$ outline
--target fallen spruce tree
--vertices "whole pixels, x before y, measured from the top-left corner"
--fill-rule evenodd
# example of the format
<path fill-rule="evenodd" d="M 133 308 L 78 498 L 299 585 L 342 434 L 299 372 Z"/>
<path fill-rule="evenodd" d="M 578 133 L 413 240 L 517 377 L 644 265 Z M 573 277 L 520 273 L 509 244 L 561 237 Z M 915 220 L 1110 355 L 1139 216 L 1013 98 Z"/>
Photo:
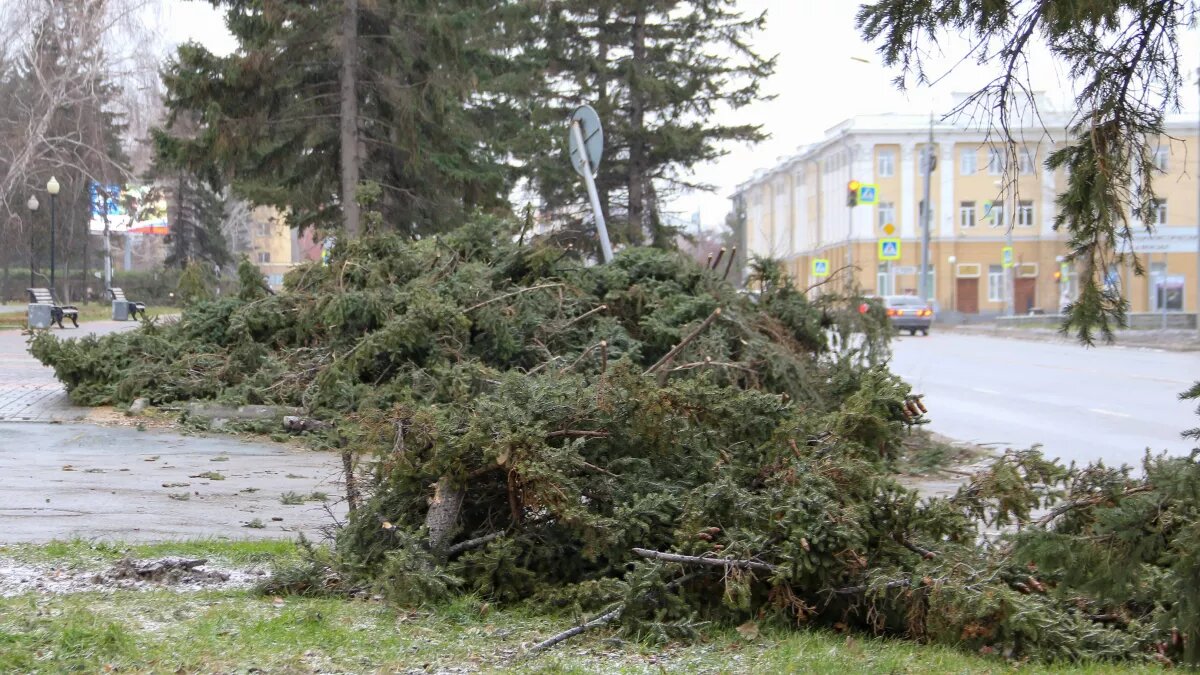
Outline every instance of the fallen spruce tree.
<path fill-rule="evenodd" d="M 238 295 L 191 306 L 178 322 L 145 325 L 135 332 L 61 341 L 44 332 L 32 338 L 32 353 L 54 369 L 78 404 L 126 404 L 141 396 L 158 405 L 195 400 L 287 406 L 304 410 L 314 442 L 344 453 L 352 510 L 329 559 L 278 575 L 275 591 L 310 592 L 369 586 L 401 604 L 433 603 L 451 593 L 472 592 L 498 602 L 527 601 L 579 613 L 580 625 L 531 649 L 535 652 L 592 627 L 618 622 L 634 636 L 686 637 L 699 622 L 765 620 L 846 626 L 952 644 L 1016 659 L 1149 659 L 1194 663 L 1200 630 L 1200 469 L 1195 458 L 1148 457 L 1140 475 L 1104 467 L 1062 467 L 1034 451 L 1010 452 L 948 499 L 923 499 L 896 481 L 888 466 L 911 424 L 922 422 L 923 404 L 886 368 L 888 329 L 880 307 L 830 295 L 811 302 L 768 263 L 758 264 L 747 295 L 723 280 L 727 267 L 698 265 L 672 252 L 626 249 L 608 266 L 587 266 L 568 250 L 522 240 L 503 223 L 484 218 L 439 238 L 416 242 L 380 235 L 338 246 L 329 265 L 300 266 L 275 296 L 249 282 Z"/>

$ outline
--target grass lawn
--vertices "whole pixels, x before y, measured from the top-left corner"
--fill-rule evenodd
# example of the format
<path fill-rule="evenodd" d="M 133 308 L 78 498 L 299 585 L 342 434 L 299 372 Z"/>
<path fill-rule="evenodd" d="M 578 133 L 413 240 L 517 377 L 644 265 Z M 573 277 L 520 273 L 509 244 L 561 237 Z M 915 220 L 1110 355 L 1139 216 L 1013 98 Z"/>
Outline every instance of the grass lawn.
<path fill-rule="evenodd" d="M 808 672 L 821 673 L 1075 673 L 1152 672 L 1159 668 L 1122 668 L 1100 664 L 1013 667 L 1001 661 L 940 647 L 818 630 L 794 630 L 766 627 L 750 640 L 732 627 L 710 626 L 696 642 L 658 645 L 621 640 L 615 630 L 595 630 L 526 661 L 522 659 L 523 648 L 572 625 L 573 617 L 538 614 L 525 607 L 497 609 L 484 600 L 468 596 L 429 608 L 403 609 L 372 601 L 298 597 L 270 598 L 239 590 L 188 592 L 107 590 L 62 595 L 29 594 L 0 599 L 0 672 L 258 672 L 281 673 L 344 672 L 444 672 L 661 673 L 665 672 L 746 673 Z M 297 555 L 292 544 L 276 542 L 212 542 L 133 546 L 101 545 L 73 542 L 34 546 L 0 547 L 0 559 L 75 567 L 101 567 L 126 553 L 141 558 L 171 555 L 200 556 L 228 565 L 256 565 Z"/>
<path fill-rule="evenodd" d="M 82 328 L 88 322 L 112 320 L 112 309 L 110 303 L 93 302 L 87 305 L 75 304 L 79 311 L 78 319 Z M 25 310 L 26 304 L 19 305 L 7 305 L 8 307 L 19 306 L 22 311 L 0 313 L 0 329 L 23 329 L 27 327 L 27 319 Z M 180 309 L 172 307 L 147 307 L 147 316 L 152 317 L 157 315 L 178 314 Z M 68 330 L 72 329 L 70 321 L 63 319 Z"/>

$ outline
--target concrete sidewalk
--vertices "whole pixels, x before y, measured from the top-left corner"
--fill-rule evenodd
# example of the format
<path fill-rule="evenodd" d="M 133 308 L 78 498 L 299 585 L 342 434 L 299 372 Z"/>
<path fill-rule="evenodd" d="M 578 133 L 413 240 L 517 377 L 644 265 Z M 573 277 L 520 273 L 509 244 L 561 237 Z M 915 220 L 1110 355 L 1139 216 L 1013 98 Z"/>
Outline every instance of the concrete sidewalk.
<path fill-rule="evenodd" d="M 1185 352 L 1200 351 L 1200 335 L 1193 329 L 1156 329 L 1154 330 L 1122 330 L 1116 332 L 1114 346 L 1121 347 L 1156 349 L 1167 351 Z M 1055 328 L 998 326 L 993 324 L 943 325 L 935 325 L 935 330 L 960 335 L 976 335 L 1043 342 L 1079 344 L 1074 334 L 1064 334 Z M 1095 339 L 1098 346 L 1104 344 L 1098 334 Z"/>
<path fill-rule="evenodd" d="M 42 365 L 28 353 L 27 335 L 18 330 L 2 330 L 0 334 L 0 422 L 46 422 L 79 420 L 87 416 L 87 408 L 72 407 L 61 384 L 55 379 L 52 369 Z M 90 334 L 103 334 L 132 329 L 138 326 L 138 322 L 93 321 L 78 329 L 52 329 L 53 334 L 62 338 L 81 337 Z"/>

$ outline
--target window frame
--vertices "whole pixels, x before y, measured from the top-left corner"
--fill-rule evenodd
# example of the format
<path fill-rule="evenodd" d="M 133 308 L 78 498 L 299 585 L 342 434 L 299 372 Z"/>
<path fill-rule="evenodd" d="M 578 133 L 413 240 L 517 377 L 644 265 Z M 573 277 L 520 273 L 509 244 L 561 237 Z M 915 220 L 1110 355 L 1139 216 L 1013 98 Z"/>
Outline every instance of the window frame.
<path fill-rule="evenodd" d="M 1156 226 L 1166 226 L 1169 218 L 1167 198 L 1159 198 L 1154 200 L 1153 208 L 1154 210 L 1154 221 L 1152 224 Z"/>
<path fill-rule="evenodd" d="M 1034 212 L 1034 204 L 1032 200 L 1022 200 L 1018 203 L 1015 224 L 1019 227 L 1033 227 L 1035 223 Z M 1028 217 L 1026 222 L 1026 215 Z"/>
<path fill-rule="evenodd" d="M 1003 265 L 989 265 L 988 276 L 988 283 L 987 296 L 988 302 L 1004 302 L 1004 289 L 1005 277 Z"/>
<path fill-rule="evenodd" d="M 959 161 L 960 175 L 969 176 L 978 172 L 977 153 L 977 148 L 960 148 Z M 970 157 L 970 161 L 965 161 Z M 970 170 L 967 170 L 969 164 Z"/>
<path fill-rule="evenodd" d="M 896 153 L 891 149 L 881 149 L 877 151 L 877 169 L 878 177 L 883 178 L 890 178 L 895 176 L 895 167 Z"/>
<path fill-rule="evenodd" d="M 990 226 L 994 228 L 1001 227 L 1005 227 L 1007 224 L 1005 220 L 1005 210 L 1003 202 L 993 202 L 989 216 L 991 220 Z"/>
<path fill-rule="evenodd" d="M 881 230 L 889 222 L 895 224 L 895 202 L 879 202 L 877 205 L 877 228 Z M 891 214 L 889 218 L 884 218 L 885 213 Z"/>
<path fill-rule="evenodd" d="M 1035 163 L 1033 153 L 1030 152 L 1028 148 L 1023 148 L 1018 152 L 1019 173 L 1022 175 L 1033 175 L 1035 172 Z"/>
<path fill-rule="evenodd" d="M 1167 146 L 1159 146 L 1154 150 L 1153 161 L 1154 165 L 1159 172 L 1166 173 L 1169 171 L 1170 153 L 1170 148 Z"/>
<path fill-rule="evenodd" d="M 1003 154 L 998 148 L 988 148 L 988 175 L 998 176 L 1003 174 L 1005 161 Z"/>
<path fill-rule="evenodd" d="M 270 264 L 270 251 L 258 251 L 256 255 L 257 262 L 261 264 Z"/>
<path fill-rule="evenodd" d="M 959 224 L 961 229 L 974 229 L 978 224 L 976 216 L 976 201 L 960 201 L 960 219 Z M 966 223 L 968 214 L 970 223 Z"/>

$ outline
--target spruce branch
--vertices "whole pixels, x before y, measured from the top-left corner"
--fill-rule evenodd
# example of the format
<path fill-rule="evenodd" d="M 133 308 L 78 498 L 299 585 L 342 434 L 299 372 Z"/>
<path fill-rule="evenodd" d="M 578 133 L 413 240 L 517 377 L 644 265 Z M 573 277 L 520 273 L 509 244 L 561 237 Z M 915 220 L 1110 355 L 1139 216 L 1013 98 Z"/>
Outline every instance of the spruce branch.
<path fill-rule="evenodd" d="M 520 289 L 498 296 L 471 306 L 462 311 L 466 313 L 501 300 L 528 292 L 549 288 L 560 287 L 565 285 L 561 283 L 548 283 Z"/>
<path fill-rule="evenodd" d="M 648 375 L 652 374 L 665 365 L 671 362 L 677 354 L 698 337 L 720 317 L 722 309 L 718 307 L 695 329 L 681 341 L 657 362 L 645 371 L 642 375 Z"/>
<path fill-rule="evenodd" d="M 775 573 L 779 568 L 774 565 L 755 561 L 704 557 L 676 554 L 640 548 L 631 549 L 636 555 L 646 558 L 684 564 L 701 565 L 731 569 L 743 569 Z"/>
<path fill-rule="evenodd" d="M 1155 486 L 1147 484 L 1128 488 L 1118 495 L 1102 494 L 1061 504 L 1037 520 L 1033 525 L 1037 527 L 1045 527 L 1059 517 L 1075 509 L 1100 504 L 1106 501 L 1128 497 L 1137 494 L 1153 491 Z"/>

